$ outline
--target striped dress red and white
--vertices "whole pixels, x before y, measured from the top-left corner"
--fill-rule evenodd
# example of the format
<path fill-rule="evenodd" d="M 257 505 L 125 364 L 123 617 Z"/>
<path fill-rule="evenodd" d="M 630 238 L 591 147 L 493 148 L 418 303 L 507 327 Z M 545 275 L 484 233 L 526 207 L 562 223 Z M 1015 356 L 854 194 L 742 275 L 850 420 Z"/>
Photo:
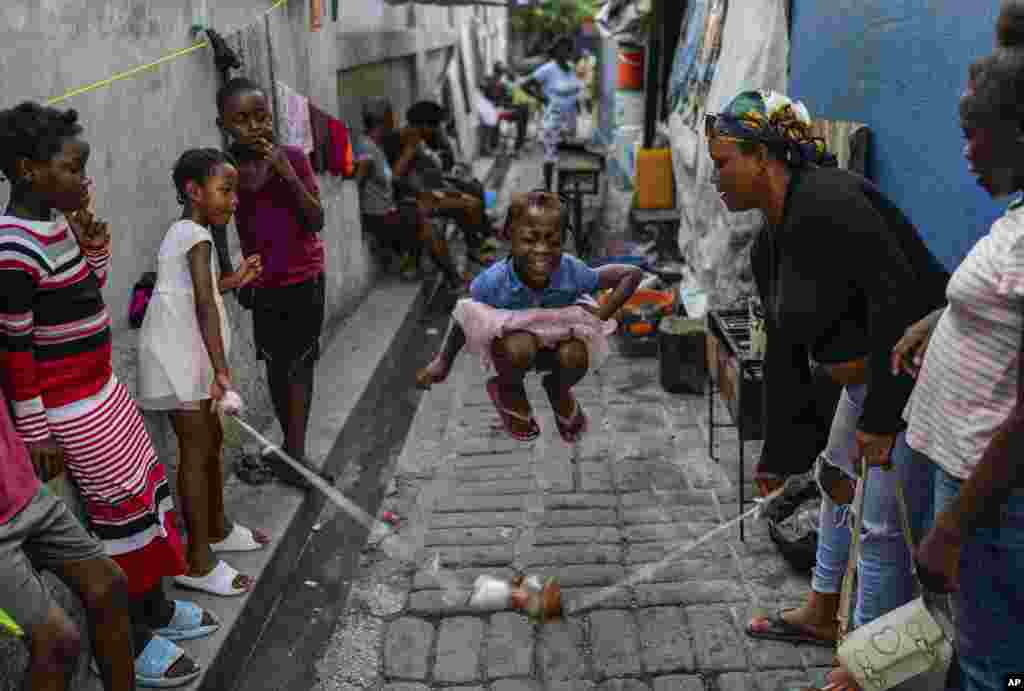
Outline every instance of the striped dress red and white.
<path fill-rule="evenodd" d="M 989 233 L 980 239 L 953 275 L 947 287 L 948 306 L 939 321 L 929 342 L 922 368 L 904 413 L 908 426 L 906 440 L 912 448 L 924 454 L 955 478 L 966 479 L 980 460 L 998 428 L 1007 418 L 1016 403 L 1019 361 L 1024 315 L 1024 206 L 1015 203 L 992 227 Z"/>
<path fill-rule="evenodd" d="M 0 215 L 0 361 L 4 392 L 12 403 L 16 428 L 26 443 L 53 438 L 64 450 L 66 467 L 80 489 L 92 528 L 128 577 L 130 592 L 137 596 L 154 588 L 162 577 L 185 573 L 186 565 L 165 469 L 156 454 L 136 405 L 112 371 L 110 319 L 101 292 L 106 280 L 110 249 L 84 252 L 66 221 L 41 222 Z"/>

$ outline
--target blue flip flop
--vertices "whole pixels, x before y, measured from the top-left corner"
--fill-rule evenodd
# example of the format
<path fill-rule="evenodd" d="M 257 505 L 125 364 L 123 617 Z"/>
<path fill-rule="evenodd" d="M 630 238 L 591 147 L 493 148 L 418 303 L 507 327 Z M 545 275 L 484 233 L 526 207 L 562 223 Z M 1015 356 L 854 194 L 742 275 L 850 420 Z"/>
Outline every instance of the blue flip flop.
<path fill-rule="evenodd" d="M 220 623 L 213 614 L 209 613 L 215 623 L 206 625 L 202 623 L 205 611 L 193 602 L 174 600 L 174 614 L 171 621 L 167 626 L 154 630 L 153 633 L 166 639 L 172 641 L 191 640 L 210 635 L 220 628 Z"/>
<path fill-rule="evenodd" d="M 174 643 L 158 635 L 154 635 L 140 654 L 136 657 L 135 666 L 136 682 L 138 686 L 149 688 L 173 688 L 187 685 L 200 676 L 201 668 L 183 676 L 175 677 L 167 677 L 167 673 L 179 660 L 185 656 L 185 652 Z"/>

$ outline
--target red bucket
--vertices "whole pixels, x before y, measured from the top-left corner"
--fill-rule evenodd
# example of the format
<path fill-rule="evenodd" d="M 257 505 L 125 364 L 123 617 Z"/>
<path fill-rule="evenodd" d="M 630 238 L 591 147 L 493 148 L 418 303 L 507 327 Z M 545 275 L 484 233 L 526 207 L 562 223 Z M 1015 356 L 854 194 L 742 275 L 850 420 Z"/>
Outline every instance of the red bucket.
<path fill-rule="evenodd" d="M 642 90 L 644 82 L 644 63 L 645 49 L 640 46 L 622 46 L 618 52 L 618 88 L 624 90 Z"/>

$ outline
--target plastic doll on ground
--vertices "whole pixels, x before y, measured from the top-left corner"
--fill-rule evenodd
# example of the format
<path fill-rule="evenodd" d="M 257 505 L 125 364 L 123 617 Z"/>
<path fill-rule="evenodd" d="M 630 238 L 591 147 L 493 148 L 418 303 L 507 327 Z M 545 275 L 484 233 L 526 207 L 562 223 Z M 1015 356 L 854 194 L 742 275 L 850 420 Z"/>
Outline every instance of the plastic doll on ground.
<path fill-rule="evenodd" d="M 568 443 L 577 443 L 587 429 L 587 416 L 571 390 L 588 372 L 597 369 L 608 356 L 607 336 L 615 331 L 617 323 L 610 319 L 632 295 L 643 276 L 640 268 L 611 264 L 596 271 L 562 250 L 561 237 L 564 210 L 557 195 L 539 191 L 515 196 L 509 209 L 506 232 L 511 242 L 511 256 L 493 265 L 472 281 L 470 298 L 458 301 L 444 346 L 429 365 L 417 373 L 417 386 L 427 389 L 447 378 L 455 358 L 464 346 L 480 357 L 486 370 L 493 366 L 497 374 L 487 381 L 487 391 L 509 436 L 522 441 L 534 441 L 540 432 L 524 389 L 524 376 L 532 370 L 545 373 L 542 383 L 549 397 L 561 437 Z M 598 305 L 590 295 L 605 288 L 613 291 L 603 305 Z"/>

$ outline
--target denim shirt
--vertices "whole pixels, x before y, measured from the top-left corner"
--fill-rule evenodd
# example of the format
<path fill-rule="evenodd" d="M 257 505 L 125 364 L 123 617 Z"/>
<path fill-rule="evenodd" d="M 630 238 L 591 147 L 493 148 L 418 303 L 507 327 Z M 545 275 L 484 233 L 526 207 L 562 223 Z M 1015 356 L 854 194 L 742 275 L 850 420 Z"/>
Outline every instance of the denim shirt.
<path fill-rule="evenodd" d="M 515 271 L 511 258 L 507 258 L 494 264 L 475 278 L 470 287 L 470 292 L 473 299 L 496 308 L 504 309 L 559 308 L 573 305 L 581 296 L 591 294 L 597 290 L 599 283 L 597 272 L 572 255 L 563 254 L 558 268 L 552 276 L 548 286 L 540 290 L 534 290 L 524 284 Z"/>

